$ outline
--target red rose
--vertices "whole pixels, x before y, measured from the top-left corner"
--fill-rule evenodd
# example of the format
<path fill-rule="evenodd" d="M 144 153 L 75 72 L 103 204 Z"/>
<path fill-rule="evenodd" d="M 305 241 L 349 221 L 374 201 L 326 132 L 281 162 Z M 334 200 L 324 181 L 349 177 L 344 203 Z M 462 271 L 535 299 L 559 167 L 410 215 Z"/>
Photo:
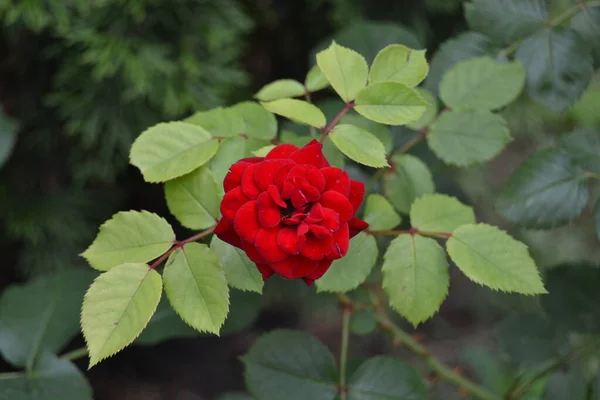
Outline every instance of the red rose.
<path fill-rule="evenodd" d="M 302 148 L 289 144 L 278 145 L 264 157 L 245 158 L 232 165 L 223 182 L 225 194 L 220 207 L 222 217 L 214 231 L 220 239 L 243 250 L 256 265 L 265 280 L 275 273 L 287 279 L 301 278 L 310 285 L 327 271 L 333 261 L 346 255 L 351 237 L 368 227 L 367 223 L 354 217 L 364 197 L 364 185 L 360 182 L 351 180 L 346 172 L 338 168 L 331 167 L 322 152 L 322 145 L 314 140 Z"/>

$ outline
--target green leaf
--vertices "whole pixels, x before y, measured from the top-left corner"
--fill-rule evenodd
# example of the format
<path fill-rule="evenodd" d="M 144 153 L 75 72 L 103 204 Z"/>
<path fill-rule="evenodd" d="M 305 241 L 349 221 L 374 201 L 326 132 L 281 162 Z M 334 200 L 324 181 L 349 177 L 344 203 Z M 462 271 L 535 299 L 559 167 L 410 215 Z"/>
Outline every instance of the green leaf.
<path fill-rule="evenodd" d="M 82 255 L 94 269 L 105 271 L 124 263 L 144 263 L 158 257 L 167 251 L 172 245 L 176 238 L 172 228 L 165 219 L 153 213 L 145 211 L 129 211 L 117 213 L 109 220 L 100 226 L 99 232 L 94 241 Z"/>
<path fill-rule="evenodd" d="M 596 201 L 596 202 L 593 213 L 595 227 L 596 231 L 596 235 L 600 241 L 600 199 Z"/>
<path fill-rule="evenodd" d="M 600 173 L 600 133 L 598 130 L 586 128 L 579 128 L 567 135 L 561 136 L 558 142 L 558 146 L 567 153 L 569 157 L 577 163 L 581 167 L 588 171 Z"/>
<path fill-rule="evenodd" d="M 600 115 L 597 111 L 597 106 L 600 102 L 600 86 L 593 81 L 585 91 L 582 96 L 573 106 L 569 108 L 567 112 L 570 119 L 574 120 L 579 126 L 583 127 L 600 128 Z"/>
<path fill-rule="evenodd" d="M 435 190 L 432 174 L 426 165 L 418 158 L 411 155 L 404 154 L 392 158 L 392 169 L 383 176 L 383 188 L 386 196 L 398 211 L 407 215 L 412 204 L 417 198 L 429 193 L 433 193 Z"/>
<path fill-rule="evenodd" d="M 182 122 L 169 122 L 158 124 L 147 129 L 136 139 L 131 148 L 130 157 L 131 164 L 139 168 L 147 182 L 163 182 L 186 174 L 203 165 L 211 159 L 217 151 L 219 145 L 218 141 L 213 139 L 210 133 L 202 127 Z"/>
<path fill-rule="evenodd" d="M 545 279 L 549 294 L 542 298 L 542 305 L 544 310 L 554 324 L 567 331 L 596 334 L 600 333 L 600 315 L 598 311 L 600 307 L 600 292 L 597 287 L 600 280 L 600 269 L 595 265 L 562 265 L 547 271 Z"/>
<path fill-rule="evenodd" d="M 417 199 L 412 205 L 410 211 L 410 218 L 412 226 L 421 231 L 448 232 L 452 232 L 461 225 L 470 224 L 475 224 L 475 216 L 472 207 L 463 204 L 455 198 L 442 194 L 427 194 Z"/>
<path fill-rule="evenodd" d="M 312 93 L 323 89 L 329 86 L 329 82 L 326 77 L 320 69 L 318 65 L 315 64 L 309 71 L 306 77 L 305 82 L 306 90 Z"/>
<path fill-rule="evenodd" d="M 258 100 L 263 102 L 266 101 L 270 101 L 279 99 L 296 97 L 304 95 L 306 91 L 305 87 L 298 81 L 291 79 L 280 79 L 282 80 L 277 80 L 268 84 L 259 90 L 254 97 Z"/>
<path fill-rule="evenodd" d="M 377 168 L 385 167 L 389 166 L 386 159 L 385 149 L 382 143 L 371 133 L 361 128 L 347 124 L 340 124 L 335 126 L 329 136 L 332 141 L 340 151 L 353 160 L 361 164 Z"/>
<path fill-rule="evenodd" d="M 316 55 L 317 64 L 333 88 L 345 102 L 349 102 L 355 99 L 358 93 L 366 86 L 368 77 L 368 66 L 366 60 L 358 53 L 348 48 L 338 45 L 334 40 L 327 49 L 320 52 Z"/>
<path fill-rule="evenodd" d="M 323 148 L 322 150 L 325 157 L 331 165 L 331 166 L 343 169 L 345 165 L 345 157 L 344 155 L 333 142 L 328 134 L 328 136 L 323 144 Z"/>
<path fill-rule="evenodd" d="M 5 360 L 17 367 L 32 368 L 43 351 L 58 353 L 79 331 L 79 318 L 83 296 L 94 278 L 95 273 L 88 269 L 78 269 L 68 268 L 55 272 L 51 275 L 44 275 L 28 282 L 24 285 L 12 285 L 4 290 L 0 299 L 0 352 Z"/>
<path fill-rule="evenodd" d="M 527 93 L 539 103 L 555 111 L 560 111 L 572 104 L 580 97 L 590 82 L 593 73 L 592 60 L 589 49 L 584 40 L 573 31 L 559 28 L 541 30 L 523 41 L 516 53 L 516 58 L 523 62 L 527 75 Z"/>
<path fill-rule="evenodd" d="M 427 390 L 425 384 L 415 369 L 409 364 L 403 361 L 387 356 L 378 356 L 370 359 L 361 364 L 349 380 L 347 398 L 349 400 L 427 400 Z"/>
<path fill-rule="evenodd" d="M 191 327 L 182 320 L 173 309 L 169 303 L 167 298 L 163 297 L 159 303 L 156 311 L 142 332 L 133 343 L 135 345 L 143 345 L 152 346 L 171 339 L 195 337 L 200 336 L 199 332 Z"/>
<path fill-rule="evenodd" d="M 392 241 L 385 254 L 382 270 L 383 276 L 383 287 L 389 297 L 391 307 L 415 326 L 431 317 L 439 308 L 448 293 L 449 281 L 448 263 L 444 251 L 435 240 L 416 235 L 400 235 Z"/>
<path fill-rule="evenodd" d="M 16 141 L 19 126 L 19 122 L 9 117 L 4 113 L 3 109 L 0 108 L 0 168 L 5 164 L 11 154 Z"/>
<path fill-rule="evenodd" d="M 274 115 L 267 111 L 259 104 L 255 102 L 245 101 L 230 107 L 236 114 L 240 115 L 244 123 L 244 128 L 243 133 L 247 135 L 249 138 L 265 140 L 271 140 L 277 135 L 277 121 Z"/>
<path fill-rule="evenodd" d="M 437 94 L 439 85 L 445 73 L 454 65 L 459 62 L 479 56 L 497 53 L 498 50 L 485 35 L 474 32 L 467 32 L 450 39 L 443 43 L 433 57 L 430 64 L 430 70 L 426 82 L 426 88 L 430 91 Z"/>
<path fill-rule="evenodd" d="M 415 90 L 397 82 L 378 82 L 368 86 L 359 93 L 356 99 L 354 108 L 358 113 L 371 120 L 380 123 L 390 125 L 401 125 L 418 120 L 429 105 Z"/>
<path fill-rule="evenodd" d="M 588 392 L 588 384 L 584 375 L 578 368 L 571 368 L 566 372 L 559 371 L 550 376 L 547 389 L 544 396 L 544 400 L 562 400 L 571 398 L 572 399 L 585 399 Z"/>
<path fill-rule="evenodd" d="M 548 16 L 544 0 L 530 0 L 508 1 L 486 0 L 473 0 L 472 2 L 465 5 L 465 16 L 469 25 L 472 30 L 483 33 L 499 44 L 504 45 L 508 45 L 545 27 Z"/>
<path fill-rule="evenodd" d="M 248 146 L 248 141 L 242 137 L 232 137 L 222 141 L 220 145 L 219 150 L 215 156 L 211 161 L 209 165 L 210 170 L 212 171 L 220 189 L 222 188 L 222 183 L 230 167 L 239 160 L 249 155 Z"/>
<path fill-rule="evenodd" d="M 577 32 L 587 43 L 592 49 L 592 55 L 597 67 L 600 63 L 600 42 L 597 40 L 600 35 L 600 9 L 597 7 L 585 7 L 571 19 L 571 28 Z"/>
<path fill-rule="evenodd" d="M 246 369 L 245 374 L 246 385 L 254 397 L 263 400 L 304 400 L 309 399 L 334 400 L 338 392 L 337 387 L 337 370 L 333 356 L 323 344 L 311 335 L 301 332 L 285 330 L 276 330 L 268 333 L 259 338 L 249 352 L 242 359 Z"/>
<path fill-rule="evenodd" d="M 208 167 L 204 166 L 188 174 L 165 183 L 164 187 L 166 200 L 170 211 L 178 220 L 182 225 L 190 229 L 205 229 L 215 225 L 217 220 L 220 215 L 219 209 L 220 205 L 219 190 L 218 186 L 212 173 Z"/>
<path fill-rule="evenodd" d="M 294 99 L 281 99 L 268 102 L 261 102 L 262 106 L 268 111 L 285 117 L 295 122 L 321 128 L 326 124 L 326 118 L 320 109 L 306 101 Z"/>
<path fill-rule="evenodd" d="M 588 201 L 589 192 L 585 183 L 586 179 L 585 172 L 580 168 L 564 153 L 556 149 L 546 149 L 537 152 L 521 165 L 508 181 L 496 201 L 496 208 L 502 216 L 513 223 L 532 228 L 550 228 L 568 223 L 573 220 L 581 213 Z"/>
<path fill-rule="evenodd" d="M 184 321 L 197 330 L 218 334 L 229 311 L 229 291 L 225 277 L 217 257 L 206 245 L 197 243 L 188 243 L 184 247 L 173 252 L 166 265 L 163 274 L 165 292 L 173 308 L 181 317 Z"/>
<path fill-rule="evenodd" d="M 495 354 L 484 348 L 477 345 L 467 345 L 461 357 L 461 362 L 466 365 L 468 370 L 483 384 L 483 386 L 495 393 L 505 393 L 510 387 L 514 380 L 512 372 L 506 364 Z"/>
<path fill-rule="evenodd" d="M 370 82 L 390 81 L 394 81 L 402 83 L 410 87 L 416 86 L 426 78 L 429 68 L 425 56 L 426 50 L 414 50 L 402 45 L 390 45 L 379 52 L 372 64 L 369 76 Z"/>
<path fill-rule="evenodd" d="M 259 314 L 263 297 L 259 294 L 251 292 L 246 292 L 234 289 L 230 291 L 230 310 L 220 332 L 221 335 L 235 334 L 251 326 L 252 324 L 257 318 Z"/>
<path fill-rule="evenodd" d="M 419 130 L 429 125 L 434 121 L 438 114 L 439 108 L 438 101 L 436 97 L 429 91 L 421 88 L 414 88 L 417 92 L 429 105 L 427 106 L 425 111 L 418 120 L 406 124 L 407 127 L 414 130 Z"/>
<path fill-rule="evenodd" d="M 26 372 L 0 373 L 0 398 L 10 400 L 92 400 L 92 389 L 84 376 L 74 364 L 67 360 L 58 358 L 49 352 L 45 352 L 37 363 L 33 371 Z"/>
<path fill-rule="evenodd" d="M 367 197 L 364 219 L 369 225 L 369 230 L 387 230 L 392 229 L 399 225 L 402 221 L 401 216 L 397 214 L 393 207 L 386 198 L 378 194 L 372 194 Z"/>
<path fill-rule="evenodd" d="M 502 107 L 514 101 L 522 91 L 525 81 L 525 72 L 521 62 L 500 63 L 487 56 L 483 56 L 461 62 L 453 66 L 443 77 L 440 86 L 440 96 L 443 102 L 453 108 L 466 108 L 486 110 L 494 110 Z"/>
<path fill-rule="evenodd" d="M 312 137 L 308 135 L 299 135 L 294 132 L 290 130 L 282 130 L 280 134 L 280 139 L 281 143 L 292 144 L 298 147 L 302 147 L 311 141 Z"/>
<path fill-rule="evenodd" d="M 276 147 L 275 145 L 269 145 L 262 147 L 252 152 L 256 157 L 265 157 L 270 151 Z"/>
<path fill-rule="evenodd" d="M 350 246 L 347 255 L 340 259 L 334 261 L 324 276 L 316 280 L 317 292 L 329 292 L 342 293 L 350 291 L 354 289 L 364 282 L 370 273 L 377 260 L 378 254 L 377 244 L 374 236 L 361 232 L 350 240 Z"/>
<path fill-rule="evenodd" d="M 389 154 L 393 149 L 393 139 L 389 128 L 386 126 L 367 119 L 357 114 L 347 114 L 338 122 L 341 124 L 348 124 L 356 126 L 373 134 L 384 146 L 386 154 Z"/>
<path fill-rule="evenodd" d="M 535 263 L 529 254 L 526 245 L 514 239 L 503 231 L 493 226 L 485 224 L 463 225 L 454 231 L 446 244 L 449 255 L 463 273 L 474 282 L 484 285 L 496 290 L 526 294 L 542 294 L 547 293 L 541 280 Z"/>
<path fill-rule="evenodd" d="M 90 368 L 102 360 L 115 354 L 131 343 L 139 335 L 153 315 L 160 300 L 162 289 L 162 282 L 159 274 L 144 264 L 127 263 L 118 266 L 102 274 L 96 279 L 87 292 L 84 298 L 81 314 L 81 325 L 84 337 L 88 348 L 90 360 Z"/>
<path fill-rule="evenodd" d="M 505 121 L 502 116 L 483 110 L 465 110 L 445 112 L 431 125 L 427 140 L 428 144 L 435 154 L 445 163 L 463 167 L 488 161 L 497 156 L 512 139 Z"/>
<path fill-rule="evenodd" d="M 241 116 L 231 108 L 218 107 L 205 111 L 200 111 L 195 113 L 182 121 L 184 122 L 202 127 L 214 137 L 226 137 L 238 135 L 244 131 L 244 122 Z"/>
<path fill-rule="evenodd" d="M 352 314 L 350 322 L 350 329 L 353 334 L 359 335 L 363 336 L 371 334 L 377 327 L 377 321 L 375 316 L 372 310 L 367 308 L 362 308 L 354 311 Z"/>
<path fill-rule="evenodd" d="M 231 286 L 237 289 L 262 293 L 263 284 L 263 280 L 256 266 L 246 255 L 243 251 L 224 242 L 214 235 L 211 242 L 210 246 L 219 260 L 219 262 L 225 272 L 227 282 Z"/>

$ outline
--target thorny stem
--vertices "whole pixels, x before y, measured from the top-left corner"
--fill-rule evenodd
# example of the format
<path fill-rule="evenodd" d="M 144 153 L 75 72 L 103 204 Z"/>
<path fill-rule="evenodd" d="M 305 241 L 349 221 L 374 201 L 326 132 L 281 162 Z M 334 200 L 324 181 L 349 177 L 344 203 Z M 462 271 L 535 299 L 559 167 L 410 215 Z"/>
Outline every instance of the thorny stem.
<path fill-rule="evenodd" d="M 173 246 L 165 253 L 157 259 L 148 267 L 152 270 L 159 266 L 162 262 L 166 260 L 173 252 L 180 248 L 189 243 L 194 242 L 210 234 L 214 231 L 214 227 L 208 229 L 186 239 L 182 241 L 175 241 Z"/>
<path fill-rule="evenodd" d="M 415 228 L 404 230 L 371 230 L 367 231 L 368 234 L 377 235 L 398 235 L 407 234 L 414 235 L 416 234 L 424 236 L 428 236 L 444 238 L 448 238 L 452 237 L 452 234 L 448 232 L 442 232 L 420 231 Z"/>
<path fill-rule="evenodd" d="M 322 130 L 322 136 L 320 140 L 320 143 L 324 143 L 325 140 L 327 136 L 333 129 L 341 119 L 346 114 L 353 108 L 354 108 L 354 103 L 350 102 L 345 105 L 345 106 L 332 121 L 329 125 Z"/>
<path fill-rule="evenodd" d="M 350 320 L 352 313 L 352 303 L 343 304 L 342 325 L 342 336 L 341 340 L 340 361 L 340 373 L 339 384 L 340 400 L 346 400 L 346 368 L 349 343 Z"/>

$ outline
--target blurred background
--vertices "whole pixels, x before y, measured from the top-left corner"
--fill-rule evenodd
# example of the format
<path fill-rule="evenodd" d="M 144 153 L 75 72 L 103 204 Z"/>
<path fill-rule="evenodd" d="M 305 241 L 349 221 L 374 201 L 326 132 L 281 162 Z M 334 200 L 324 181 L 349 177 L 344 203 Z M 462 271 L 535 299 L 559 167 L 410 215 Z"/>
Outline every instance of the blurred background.
<path fill-rule="evenodd" d="M 358 51 L 370 61 L 380 49 L 393 42 L 426 49 L 430 62 L 442 43 L 468 30 L 460 0 L 0 0 L 0 291 L 17 299 L 8 306 L 14 314 L 27 314 L 40 290 L 22 289 L 21 284 L 74 267 L 94 275 L 78 255 L 91 243 L 101 223 L 120 210 L 144 209 L 158 213 L 177 226 L 166 207 L 162 186 L 144 183 L 138 170 L 128 164 L 128 152 L 134 137 L 156 122 L 182 119 L 193 112 L 249 99 L 264 85 L 278 78 L 302 80 L 315 61 L 314 54 L 333 39 Z M 239 359 L 263 331 L 285 327 L 306 330 L 320 338 L 336 353 L 339 346 L 339 312 L 335 297 L 315 293 L 314 288 L 274 278 L 266 283 L 264 296 L 233 291 L 232 311 L 220 338 L 192 333 L 165 305 L 134 345 L 88 371 L 85 357 L 75 361 L 92 385 L 95 399 L 164 399 L 189 400 L 216 399 L 228 392 L 244 391 L 243 369 Z M 496 224 L 527 244 L 541 269 L 547 272 L 568 264 L 596 265 L 600 258 L 591 205 L 572 224 L 552 230 L 528 230 L 511 225 L 496 213 L 494 203 L 506 180 L 532 152 L 552 143 L 556 136 L 579 126 L 600 127 L 600 87 L 595 79 L 580 101 L 563 112 L 553 112 L 524 96 L 503 111 L 515 140 L 493 162 L 477 167 L 458 169 L 443 165 L 422 143 L 411 151 L 426 161 L 434 173 L 438 192 L 449 193 L 474 206 L 479 220 Z M 441 359 L 492 386 L 504 378 L 502 370 L 512 365 L 539 365 L 561 348 L 561 336 L 536 315 L 539 299 L 498 293 L 482 288 L 458 274 L 453 274 L 449 296 L 436 316 L 413 333 Z M 393 347 L 383 334 L 375 333 L 373 316 L 359 312 L 354 315 L 351 364 L 373 354 L 396 352 L 409 360 L 411 355 Z M 594 297 L 573 305 L 599 313 L 598 283 L 584 293 Z M 443 70 L 433 61 L 425 87 L 435 93 Z M 415 133 L 401 126 L 391 129 L 397 146 L 411 139 Z M 550 0 L 550 15 L 558 15 L 577 1 Z M 437 385 L 439 399 L 458 398 L 455 388 Z M 592 351 L 586 365 L 589 375 L 597 371 L 600 360 Z M 67 352 L 85 345 L 80 334 L 63 347 Z M 334 93 L 327 90 L 314 99 L 326 108 Z M 7 357 L 0 359 L 0 372 L 18 371 Z M 370 172 L 349 164 L 352 174 L 366 180 Z M 0 327 L 0 344 L 11 340 L 6 327 Z M 190 236 L 179 225 L 178 237 Z M 595 198 L 599 187 L 590 187 Z"/>

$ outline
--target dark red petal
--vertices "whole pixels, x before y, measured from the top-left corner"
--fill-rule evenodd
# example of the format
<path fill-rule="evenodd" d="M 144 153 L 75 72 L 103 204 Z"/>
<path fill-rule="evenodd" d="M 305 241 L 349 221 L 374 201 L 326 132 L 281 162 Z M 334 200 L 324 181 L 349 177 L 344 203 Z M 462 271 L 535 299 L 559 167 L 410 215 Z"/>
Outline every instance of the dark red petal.
<path fill-rule="evenodd" d="M 253 244 L 242 240 L 241 244 L 241 248 L 247 255 L 250 260 L 258 264 L 259 263 L 266 263 L 266 261 L 262 256 L 257 250 Z"/>
<path fill-rule="evenodd" d="M 315 226 L 314 224 L 309 226 L 309 230 L 316 238 L 321 239 L 326 239 L 330 237 L 331 237 L 332 232 L 328 229 L 322 226 L 316 225 Z"/>
<path fill-rule="evenodd" d="M 295 164 L 284 164 L 280 166 L 280 167 L 277 171 L 274 178 L 274 184 L 281 190 L 283 189 L 284 183 L 290 170 L 294 168 Z"/>
<path fill-rule="evenodd" d="M 244 194 L 251 199 L 256 199 L 261 192 L 254 179 L 255 174 L 257 169 L 260 164 L 250 164 L 244 171 L 242 175 L 241 187 Z"/>
<path fill-rule="evenodd" d="M 291 192 L 291 201 L 294 208 L 299 209 L 305 206 L 309 201 L 305 195 L 301 190 L 297 189 L 296 189 Z"/>
<path fill-rule="evenodd" d="M 364 184 L 361 182 L 352 180 L 351 182 L 350 193 L 348 198 L 354 209 L 354 214 L 358 211 L 362 202 L 364 198 L 365 190 Z"/>
<path fill-rule="evenodd" d="M 331 190 L 322 194 L 321 198 L 319 202 L 324 208 L 328 208 L 338 213 L 339 215 L 339 222 L 343 224 L 350 220 L 354 214 L 354 209 L 352 205 L 347 198 L 340 193 L 336 191 Z"/>
<path fill-rule="evenodd" d="M 273 160 L 267 160 L 259 164 L 254 175 L 254 178 L 257 185 L 261 190 L 265 191 L 268 187 L 274 183 L 274 178 L 276 173 L 281 166 L 285 164 L 290 164 L 294 165 L 294 162 L 288 159 L 277 159 Z"/>
<path fill-rule="evenodd" d="M 263 157 L 249 157 L 241 159 L 237 162 L 245 162 L 253 164 L 254 163 L 259 163 L 265 160 L 265 158 Z"/>
<path fill-rule="evenodd" d="M 234 230 L 234 226 L 232 221 L 226 218 L 222 218 L 215 227 L 214 232 L 219 239 L 236 247 L 240 247 L 241 243 L 240 238 Z"/>
<path fill-rule="evenodd" d="M 267 264 L 256 264 L 257 268 L 261 274 L 262 275 L 262 279 L 265 280 L 272 276 L 275 273 L 271 267 Z"/>
<path fill-rule="evenodd" d="M 306 216 L 307 215 L 300 211 L 296 211 L 291 215 L 293 216 L 284 219 L 283 222 L 286 225 L 297 225 L 301 223 L 306 217 Z"/>
<path fill-rule="evenodd" d="M 306 258 L 301 256 L 290 256 L 290 257 L 280 262 L 272 263 L 270 265 L 276 273 L 285 278 L 290 279 L 296 279 L 307 275 L 313 272 L 318 267 L 318 262 Z"/>
<path fill-rule="evenodd" d="M 306 283 L 306 279 L 312 280 L 313 281 L 320 278 L 321 277 L 327 272 L 333 262 L 332 260 L 322 260 L 324 261 L 320 261 L 318 266 L 312 273 L 308 275 L 304 278 Z"/>
<path fill-rule="evenodd" d="M 290 155 L 289 158 L 299 164 L 306 164 L 315 166 L 317 168 L 321 168 L 328 167 L 329 164 L 322 152 L 322 144 L 321 144 L 315 140 L 313 140 L 302 148 Z"/>
<path fill-rule="evenodd" d="M 279 229 L 276 228 L 272 229 L 261 229 L 258 234 L 255 241 L 255 246 L 261 256 L 269 263 L 281 261 L 288 257 L 288 253 L 284 252 L 277 244 L 277 240 Z"/>
<path fill-rule="evenodd" d="M 240 237 L 242 239 L 250 243 L 254 243 L 256 236 L 261 228 L 258 219 L 258 209 L 256 201 L 250 201 L 242 206 L 238 211 L 234 220 L 234 227 L 235 231 Z"/>
<path fill-rule="evenodd" d="M 302 181 L 306 180 L 306 182 L 315 187 L 319 192 L 323 192 L 325 188 L 326 182 L 325 178 L 318 168 L 311 165 L 297 165 L 290 170 L 286 179 L 302 178 Z M 305 182 L 303 182 L 299 181 L 296 183 L 301 184 Z"/>
<path fill-rule="evenodd" d="M 354 217 L 349 222 L 348 221 L 350 238 L 354 237 L 355 236 L 363 230 L 368 228 L 369 224 L 364 221 Z"/>
<path fill-rule="evenodd" d="M 267 192 L 262 192 L 259 196 L 257 200 L 258 212 L 258 219 L 260 224 L 265 228 L 273 228 L 277 226 L 281 220 L 281 216 L 280 209 L 275 203 Z"/>
<path fill-rule="evenodd" d="M 297 235 L 296 242 L 297 250 L 301 252 L 304 249 L 306 241 L 306 235 L 309 231 L 309 227 L 306 223 L 302 223 L 298 226 L 296 234 Z"/>
<path fill-rule="evenodd" d="M 308 184 L 305 184 L 300 187 L 301 192 L 302 191 L 309 202 L 314 202 L 320 199 L 321 193 L 317 188 L 313 186 Z"/>
<path fill-rule="evenodd" d="M 324 217 L 323 208 L 319 203 L 315 203 L 311 208 L 305 221 L 306 223 L 311 224 L 318 222 L 320 222 L 323 218 Z"/>
<path fill-rule="evenodd" d="M 278 188 L 274 185 L 270 185 L 267 189 L 267 193 L 269 194 L 271 198 L 278 206 L 282 208 L 286 208 L 287 206 L 285 202 L 283 200 L 280 193 Z"/>
<path fill-rule="evenodd" d="M 350 179 L 348 173 L 338 168 L 332 167 L 328 167 L 320 170 L 326 181 L 326 183 L 324 191 L 333 190 L 337 191 L 348 197 L 350 193 Z"/>
<path fill-rule="evenodd" d="M 290 158 L 288 157 L 299 149 L 297 146 L 290 144 L 283 144 L 277 146 L 270 151 L 265 157 L 266 160 L 275 159 Z"/>
<path fill-rule="evenodd" d="M 299 254 L 297 246 L 297 234 L 295 229 L 289 228 L 281 228 L 278 233 L 276 242 L 280 249 L 291 255 L 295 255 Z"/>
<path fill-rule="evenodd" d="M 340 258 L 346 255 L 348 251 L 349 245 L 349 229 L 348 224 L 343 224 L 338 231 L 333 234 L 335 244 L 333 246 L 333 252 L 329 256 L 330 259 L 335 259 Z"/>
<path fill-rule="evenodd" d="M 246 162 L 242 161 L 238 161 L 230 167 L 228 172 L 225 177 L 223 183 L 224 191 L 227 192 L 241 185 L 242 175 L 245 170 L 251 163 Z"/>
<path fill-rule="evenodd" d="M 313 260 L 322 260 L 328 256 L 333 250 L 334 242 L 333 236 L 330 234 L 328 238 L 324 239 L 319 239 L 311 235 L 307 235 L 305 245 L 300 254 Z"/>
<path fill-rule="evenodd" d="M 320 224 L 328 229 L 332 232 L 339 230 L 340 226 L 339 214 L 336 212 L 328 208 L 323 208 L 323 218 Z"/>
<path fill-rule="evenodd" d="M 228 191 L 224 196 L 221 202 L 220 207 L 221 214 L 233 221 L 237 212 L 241 206 L 251 200 L 245 196 L 240 187 L 237 187 L 232 190 Z"/>

